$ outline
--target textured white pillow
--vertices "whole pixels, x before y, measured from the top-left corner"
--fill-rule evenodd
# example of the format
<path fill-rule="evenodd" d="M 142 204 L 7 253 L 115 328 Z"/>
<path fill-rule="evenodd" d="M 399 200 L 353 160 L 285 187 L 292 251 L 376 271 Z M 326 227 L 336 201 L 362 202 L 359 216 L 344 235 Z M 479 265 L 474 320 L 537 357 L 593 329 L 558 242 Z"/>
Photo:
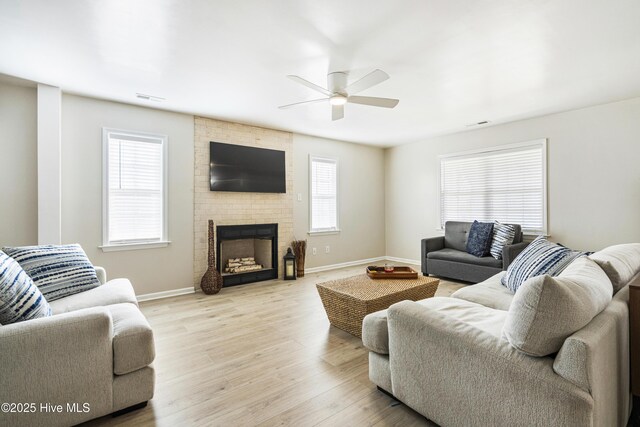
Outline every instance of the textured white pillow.
<path fill-rule="evenodd" d="M 622 244 L 608 247 L 591 255 L 590 258 L 596 262 L 604 271 L 611 281 L 614 289 L 615 294 L 628 283 L 640 270 L 640 243 L 631 243 L 629 244 Z"/>
<path fill-rule="evenodd" d="M 510 344 L 522 352 L 534 356 L 546 356 L 559 351 L 565 339 L 585 326 L 611 302 L 613 291 L 611 282 L 602 269 L 588 257 L 583 256 L 576 259 L 559 275 L 555 277 L 543 275 L 530 278 L 523 283 L 514 297 L 508 312 L 504 326 L 503 333 Z"/>

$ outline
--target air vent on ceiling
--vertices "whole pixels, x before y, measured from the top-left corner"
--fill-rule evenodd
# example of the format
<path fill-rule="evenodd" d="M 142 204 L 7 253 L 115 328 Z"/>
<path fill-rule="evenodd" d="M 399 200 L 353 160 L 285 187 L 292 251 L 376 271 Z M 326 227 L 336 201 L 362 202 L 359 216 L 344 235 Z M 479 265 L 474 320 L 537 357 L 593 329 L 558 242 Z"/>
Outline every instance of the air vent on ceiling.
<path fill-rule="evenodd" d="M 160 102 L 165 100 L 165 98 L 155 96 L 146 94 L 138 93 L 136 93 L 136 97 L 140 99 L 148 100 L 153 101 Z"/>
<path fill-rule="evenodd" d="M 478 122 L 469 124 L 465 126 L 468 127 L 479 126 L 484 125 L 489 123 L 489 121 L 485 120 Z"/>

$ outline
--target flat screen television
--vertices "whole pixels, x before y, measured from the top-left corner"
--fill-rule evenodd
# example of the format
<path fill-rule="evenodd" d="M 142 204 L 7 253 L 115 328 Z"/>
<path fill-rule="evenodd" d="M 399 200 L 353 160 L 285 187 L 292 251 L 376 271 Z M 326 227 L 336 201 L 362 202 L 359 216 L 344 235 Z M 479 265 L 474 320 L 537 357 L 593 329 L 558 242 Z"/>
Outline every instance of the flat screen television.
<path fill-rule="evenodd" d="M 240 192 L 281 193 L 286 193 L 285 151 L 258 148 L 221 143 L 211 141 L 210 146 L 210 191 Z"/>

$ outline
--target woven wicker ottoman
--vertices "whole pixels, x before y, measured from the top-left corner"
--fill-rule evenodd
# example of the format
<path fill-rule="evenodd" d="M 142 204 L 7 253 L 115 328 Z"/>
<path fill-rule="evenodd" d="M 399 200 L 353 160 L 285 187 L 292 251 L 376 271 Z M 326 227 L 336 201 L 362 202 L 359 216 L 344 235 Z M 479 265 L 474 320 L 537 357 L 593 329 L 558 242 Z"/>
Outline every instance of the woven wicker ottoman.
<path fill-rule="evenodd" d="M 388 279 L 374 280 L 363 274 L 347 278 L 320 283 L 316 285 L 321 299 L 330 322 L 334 326 L 356 336 L 361 338 L 363 318 L 368 314 L 388 308 L 392 304 L 405 300 L 415 301 L 433 297 L 440 281 L 435 278 L 420 276 L 416 279 Z"/>

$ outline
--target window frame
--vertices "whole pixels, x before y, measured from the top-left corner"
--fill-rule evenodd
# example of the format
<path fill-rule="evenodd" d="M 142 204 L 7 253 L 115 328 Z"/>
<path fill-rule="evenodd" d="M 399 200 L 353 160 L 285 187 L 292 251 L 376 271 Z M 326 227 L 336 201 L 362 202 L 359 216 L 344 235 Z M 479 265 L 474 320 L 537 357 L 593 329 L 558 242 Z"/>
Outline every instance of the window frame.
<path fill-rule="evenodd" d="M 469 157 L 477 155 L 496 153 L 503 151 L 511 151 L 537 147 L 541 147 L 542 165 L 542 221 L 543 223 L 541 232 L 536 232 L 522 228 L 524 236 L 537 236 L 541 235 L 549 237 L 548 226 L 548 193 L 547 160 L 548 155 L 547 142 L 547 138 L 538 139 L 515 143 L 470 150 L 459 152 L 445 154 L 437 156 L 437 191 L 438 223 L 437 230 L 444 231 L 444 224 L 442 216 L 442 205 L 441 182 L 442 172 L 441 168 L 443 159 L 458 157 Z"/>
<path fill-rule="evenodd" d="M 308 170 L 309 176 L 309 228 L 308 235 L 327 235 L 340 233 L 340 213 L 339 190 L 339 160 L 336 158 L 309 154 Z M 313 161 L 321 161 L 334 163 L 336 170 L 336 186 L 335 190 L 336 208 L 335 228 L 313 228 Z"/>
<path fill-rule="evenodd" d="M 98 247 L 105 252 L 158 248 L 168 246 L 170 242 L 168 234 L 168 136 L 163 134 L 159 134 L 113 128 L 102 127 L 102 203 L 103 207 L 102 212 L 102 245 Z M 160 239 L 135 241 L 119 243 L 120 242 L 113 242 L 109 240 L 109 186 L 108 182 L 109 176 L 109 139 L 114 134 L 129 137 L 133 140 L 145 142 L 154 143 L 153 140 L 158 141 L 162 146 L 161 152 L 162 180 L 161 184 L 162 188 L 161 192 L 162 198 L 162 235 Z"/>

